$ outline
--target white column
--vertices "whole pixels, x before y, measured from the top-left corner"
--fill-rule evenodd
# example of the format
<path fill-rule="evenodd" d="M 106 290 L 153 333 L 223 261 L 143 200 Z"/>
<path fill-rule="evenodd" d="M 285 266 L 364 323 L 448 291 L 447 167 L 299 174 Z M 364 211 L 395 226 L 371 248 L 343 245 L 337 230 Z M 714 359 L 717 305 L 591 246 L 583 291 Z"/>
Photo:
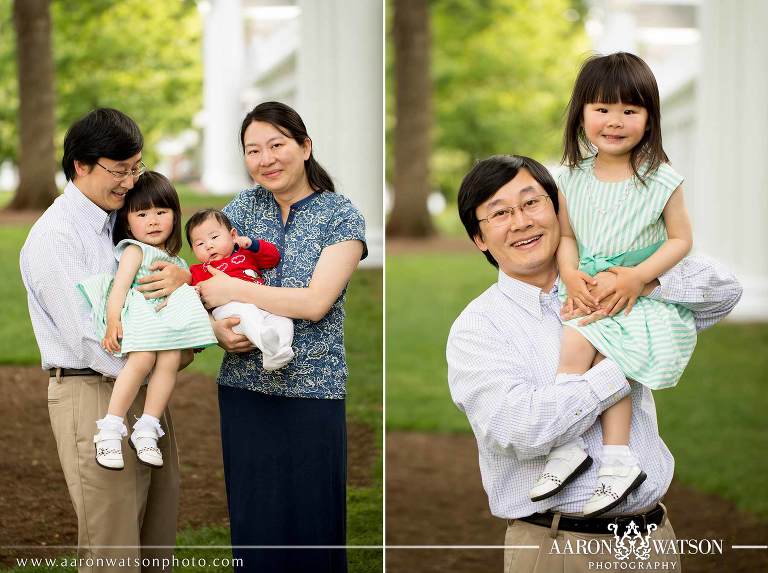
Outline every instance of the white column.
<path fill-rule="evenodd" d="M 305 121 L 309 133 L 313 140 L 316 158 L 328 171 L 335 181 L 338 191 L 349 197 L 361 211 L 366 219 L 369 254 L 367 265 L 381 266 L 383 261 L 383 13 L 381 0 L 300 0 L 301 14 L 301 34 L 298 62 L 297 110 Z"/>
<path fill-rule="evenodd" d="M 697 186 L 686 193 L 694 217 L 694 241 L 698 251 L 712 255 L 728 264 L 742 282 L 745 295 L 731 316 L 744 320 L 768 320 L 768 145 L 768 42 L 764 29 L 768 19 L 768 3 L 761 0 L 742 0 L 738 2 L 712 1 L 702 2 L 700 8 L 702 40 L 702 63 L 698 89 L 698 133 L 696 150 Z"/>
<path fill-rule="evenodd" d="M 202 183 L 207 190 L 216 194 L 234 193 L 247 187 L 249 183 L 244 167 L 239 141 L 239 130 L 243 115 L 241 107 L 242 80 L 244 67 L 244 44 L 241 0 L 205 0 L 198 5 L 204 19 L 204 39 L 203 43 L 204 85 Z"/>

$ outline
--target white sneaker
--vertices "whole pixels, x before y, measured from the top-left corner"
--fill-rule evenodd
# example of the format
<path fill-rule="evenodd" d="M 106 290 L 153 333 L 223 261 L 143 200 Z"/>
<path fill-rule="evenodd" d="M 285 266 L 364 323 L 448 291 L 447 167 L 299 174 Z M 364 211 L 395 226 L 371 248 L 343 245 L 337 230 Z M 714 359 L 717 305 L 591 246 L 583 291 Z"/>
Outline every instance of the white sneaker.
<path fill-rule="evenodd" d="M 155 468 L 163 467 L 163 460 L 161 451 L 157 446 L 157 441 L 160 436 L 154 428 L 146 429 L 134 430 L 131 435 L 129 441 L 130 446 L 136 451 L 137 457 L 142 464 Z"/>
<path fill-rule="evenodd" d="M 578 446 L 573 444 L 567 444 L 550 450 L 544 470 L 529 493 L 531 501 L 540 501 L 556 494 L 592 465 L 592 458 L 582 449 Z"/>
<path fill-rule="evenodd" d="M 617 465 L 607 466 L 603 465 L 598 472 L 598 485 L 593 495 L 583 508 L 584 517 L 593 517 L 609 511 L 625 500 L 631 492 L 638 488 L 645 480 L 647 476 L 638 465 Z"/>
<path fill-rule="evenodd" d="M 102 429 L 94 437 L 94 441 L 96 453 L 96 463 L 103 468 L 110 470 L 119 471 L 124 469 L 124 463 L 121 446 L 122 435 L 119 431 Z M 114 442 L 108 445 L 104 442 Z"/>

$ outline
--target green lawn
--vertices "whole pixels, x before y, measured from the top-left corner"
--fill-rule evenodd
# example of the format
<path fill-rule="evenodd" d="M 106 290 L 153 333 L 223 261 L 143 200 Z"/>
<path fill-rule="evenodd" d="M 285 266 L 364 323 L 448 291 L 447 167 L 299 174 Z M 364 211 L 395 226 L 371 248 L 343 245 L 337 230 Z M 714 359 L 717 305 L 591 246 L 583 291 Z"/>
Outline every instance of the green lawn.
<path fill-rule="evenodd" d="M 366 269 L 356 272 L 349 286 L 346 310 L 345 336 L 350 375 L 348 385 L 347 418 L 374 428 L 377 448 L 382 438 L 382 312 L 383 297 L 382 270 Z M 7 280 L 0 282 L 0 298 L 4 303 L 0 308 L 0 364 L 39 364 L 39 355 L 29 319 L 25 292 L 19 273 L 18 254 L 29 230 L 29 225 L 7 225 L 0 228 L 0 268 L 6 269 Z M 379 546 L 383 543 L 382 488 L 382 458 L 381 451 L 371 470 L 371 486 L 363 488 L 348 488 L 348 543 L 352 545 Z M 224 528 L 208 528 L 180 532 L 177 541 L 178 545 L 227 545 L 229 532 Z M 354 573 L 370 573 L 382 570 L 382 550 L 349 549 L 350 570 Z M 215 346 L 198 354 L 191 368 L 196 371 L 215 376 L 221 360 L 222 350 Z M 210 206 L 220 207 L 227 203 L 228 197 L 195 196 L 191 192 L 182 191 L 182 204 L 199 208 Z M 211 551 L 195 550 L 179 550 L 178 555 L 212 558 Z M 186 244 L 181 254 L 188 262 L 194 261 L 190 248 Z M 24 568 L 13 571 L 50 571 L 43 568 Z M 190 571 L 212 571 L 212 568 L 190 569 Z"/>
<path fill-rule="evenodd" d="M 676 458 L 676 475 L 682 482 L 734 501 L 741 508 L 768 520 L 768 496 L 763 487 L 768 470 L 768 437 L 766 375 L 768 368 L 768 324 L 722 324 L 702 333 L 694 356 L 682 380 L 676 388 L 655 393 L 661 434 Z M 443 432 L 471 432 L 465 417 L 453 404 L 449 396 L 444 350 L 450 326 L 465 305 L 495 281 L 496 272 L 479 253 L 455 254 L 404 254 L 387 256 L 387 283 L 386 334 L 387 354 L 387 428 L 391 430 L 413 430 Z"/>

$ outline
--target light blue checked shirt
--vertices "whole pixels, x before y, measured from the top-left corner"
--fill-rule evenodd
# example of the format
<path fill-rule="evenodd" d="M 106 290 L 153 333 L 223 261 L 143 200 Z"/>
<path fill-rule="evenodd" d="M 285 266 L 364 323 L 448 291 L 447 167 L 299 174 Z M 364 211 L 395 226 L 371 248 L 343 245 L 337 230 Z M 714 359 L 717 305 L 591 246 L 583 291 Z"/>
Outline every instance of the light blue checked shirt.
<path fill-rule="evenodd" d="M 556 283 L 550 293 L 499 272 L 498 281 L 467 306 L 452 326 L 447 344 L 448 380 L 453 401 L 466 414 L 476 436 L 482 480 L 493 515 L 509 520 L 549 510 L 578 515 L 595 488 L 602 444 L 598 414 L 625 396 L 631 394 L 633 410 L 630 444 L 648 478 L 626 501 L 608 515 L 635 514 L 652 508 L 665 495 L 674 473 L 674 458 L 659 435 L 654 401 L 651 391 L 638 384 L 629 385 L 616 364 L 607 358 L 583 375 L 563 384 L 553 383 L 558 364 L 562 329 Z M 702 257 L 689 257 L 658 279 L 660 284 L 649 297 L 680 304 L 693 311 L 698 331 L 710 326 L 726 316 L 741 297 L 742 288 L 734 276 L 713 260 Z M 527 493 L 543 469 L 549 450 L 580 436 L 596 464 L 557 495 L 539 502 L 531 502 Z"/>
<path fill-rule="evenodd" d="M 91 201 L 70 181 L 64 191 L 34 224 L 20 253 L 21 276 L 27 292 L 30 317 L 40 351 L 43 370 L 54 367 L 73 368 L 91 368 L 107 376 L 116 377 L 124 363 L 124 359 L 115 357 L 103 349 L 93 327 L 90 308 L 76 285 L 87 277 L 101 273 L 115 273 L 117 266 L 111 236 L 115 215 L 107 213 Z"/>

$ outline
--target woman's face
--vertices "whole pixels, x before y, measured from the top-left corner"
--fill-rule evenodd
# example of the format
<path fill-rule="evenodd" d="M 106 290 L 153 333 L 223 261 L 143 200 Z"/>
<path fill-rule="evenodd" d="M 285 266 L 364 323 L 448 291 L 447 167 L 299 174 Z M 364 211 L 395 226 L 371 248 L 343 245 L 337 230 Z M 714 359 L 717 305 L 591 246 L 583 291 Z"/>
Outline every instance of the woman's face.
<path fill-rule="evenodd" d="M 303 162 L 308 159 L 311 152 L 311 141 L 308 139 L 301 145 L 295 140 L 285 135 L 270 123 L 255 121 L 249 125 L 244 134 L 245 161 L 247 170 L 254 181 L 275 194 L 301 193 L 310 190 Z"/>

